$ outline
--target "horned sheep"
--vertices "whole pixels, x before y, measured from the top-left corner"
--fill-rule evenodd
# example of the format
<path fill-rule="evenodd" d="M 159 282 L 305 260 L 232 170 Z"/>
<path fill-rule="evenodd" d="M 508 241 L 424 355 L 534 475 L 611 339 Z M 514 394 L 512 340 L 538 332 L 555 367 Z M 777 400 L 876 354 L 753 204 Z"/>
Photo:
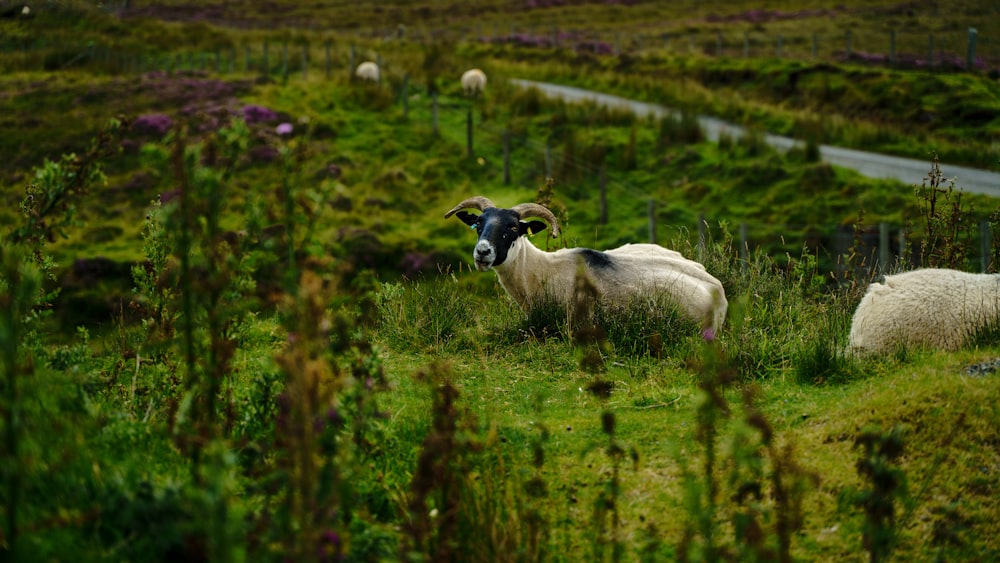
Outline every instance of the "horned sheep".
<path fill-rule="evenodd" d="M 991 274 L 974 274 L 948 269 L 926 268 L 885 277 L 884 283 L 871 283 L 855 312 L 851 323 L 848 350 L 857 354 L 885 354 L 908 348 L 927 348 L 948 351 L 958 350 L 980 331 L 1000 321 L 1000 276 Z"/>
<path fill-rule="evenodd" d="M 538 248 L 523 236 L 538 233 L 549 226 L 552 238 L 559 235 L 558 221 L 550 209 L 535 203 L 522 203 L 508 209 L 498 208 L 486 197 L 474 196 L 461 202 L 445 214 L 445 219 L 454 215 L 478 232 L 478 240 L 473 252 L 474 264 L 479 271 L 494 270 L 507 294 L 526 312 L 544 299 L 552 299 L 569 307 L 573 299 L 575 282 L 580 264 L 584 265 L 603 301 L 614 304 L 626 304 L 631 299 L 651 296 L 659 289 L 678 306 L 679 311 L 713 332 L 723 325 L 728 305 L 722 284 L 699 263 L 685 258 L 678 252 L 653 244 L 628 244 L 611 250 L 601 251 L 584 248 L 573 248 L 547 252 Z"/>
<path fill-rule="evenodd" d="M 364 81 L 377 82 L 380 80 L 380 68 L 375 62 L 369 61 L 365 61 L 357 66 L 355 74 L 358 78 Z"/>
<path fill-rule="evenodd" d="M 487 78 L 484 72 L 476 67 L 463 73 L 461 80 L 461 85 L 466 96 L 473 96 L 481 94 L 484 90 L 487 82 Z"/>

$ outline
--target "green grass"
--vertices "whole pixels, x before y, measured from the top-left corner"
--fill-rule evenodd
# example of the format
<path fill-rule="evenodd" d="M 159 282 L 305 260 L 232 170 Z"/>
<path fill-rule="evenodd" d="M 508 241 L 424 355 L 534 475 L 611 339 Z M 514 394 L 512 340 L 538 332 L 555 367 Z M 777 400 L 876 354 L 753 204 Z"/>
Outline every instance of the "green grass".
<path fill-rule="evenodd" d="M 806 150 L 779 156 L 754 136 L 711 146 L 690 128 L 690 115 L 703 111 L 857 146 L 931 148 L 990 155 L 981 145 L 964 144 L 991 108 L 995 85 L 979 74 L 938 74 L 778 60 L 732 61 L 653 52 L 634 57 L 581 58 L 568 66 L 558 51 L 443 44 L 436 49 L 358 38 L 358 57 L 383 55 L 391 72 L 381 88 L 353 83 L 345 72 L 349 43 L 331 44 L 339 73 L 259 80 L 243 71 L 217 78 L 187 71 L 150 83 L 117 76 L 114 63 L 97 61 L 51 73 L 38 69 L 48 46 L 10 60 L 0 111 L 19 133 L 0 142 L 11 163 L 2 177 L 4 225 L 20 225 L 19 204 L 35 167 L 66 152 L 85 153 L 86 141 L 110 116 L 166 113 L 189 125 L 189 176 L 180 176 L 174 141 L 140 138 L 104 163 L 108 182 L 70 196 L 78 220 L 38 249 L 55 257 L 62 296 L 33 315 L 7 314 L 30 299 L 13 291 L 15 279 L 42 279 L 1 249 L 0 341 L 3 345 L 3 551 L 12 550 L 12 521 L 21 560 L 318 559 L 317 549 L 345 552 L 360 560 L 431 558 L 449 550 L 463 560 L 668 560 L 726 554 L 743 559 L 780 549 L 777 518 L 803 515 L 789 546 L 794 559 L 836 561 L 860 558 L 865 515 L 851 500 L 872 486 L 857 474 L 855 441 L 865 428 L 902 431 L 904 455 L 894 461 L 908 485 L 895 502 L 896 559 L 991 560 L 999 556 L 995 433 L 999 379 L 995 372 L 971 377 L 962 368 L 1000 357 L 994 330 L 955 354 L 906 349 L 894 357 L 864 360 L 843 355 L 851 314 L 866 284 L 861 273 L 833 282 L 830 273 L 841 259 L 823 245 L 835 225 L 889 221 L 920 236 L 922 202 L 909 186 L 866 179 L 819 163 Z M 647 239 L 647 199 L 657 199 L 658 240 L 705 265 L 725 286 L 731 314 L 711 344 L 658 299 L 594 316 L 608 340 L 580 345 L 563 309 L 551 305 L 524 315 L 504 293 L 493 275 L 467 267 L 474 235 L 442 214 L 463 198 L 480 193 L 505 206 L 534 199 L 544 181 L 547 142 L 554 172 L 553 205 L 566 234 L 538 246 L 610 246 Z M 310 37 L 313 61 L 322 61 L 321 33 L 245 31 L 89 14 L 37 19 L 35 30 L 63 38 L 84 17 L 87 38 L 133 44 L 162 33 L 156 49 L 258 46 L 268 36 L 274 66 L 281 41 Z M 512 76 L 562 81 L 678 106 L 687 112 L 680 121 L 653 122 L 589 105 L 568 105 L 503 83 Z M 196 100 L 206 112 L 218 87 L 230 104 L 262 104 L 280 113 L 276 121 L 221 135 L 197 130 L 202 117 L 182 118 L 184 105 Z M 563 10 L 507 11 L 508 24 L 557 17 L 601 27 L 649 19 L 650 3 L 629 10 L 590 4 Z M 143 240 L 150 202 L 181 184 L 199 194 L 189 222 L 168 204 L 160 212 L 168 230 Z M 484 100 L 463 99 L 454 77 L 475 61 L 492 77 Z M 351 25 L 394 26 L 409 8 L 388 4 L 380 15 L 355 9 Z M 119 274 L 93 280 L 69 267 L 77 258 L 109 257 Z M 233 142 L 287 151 L 271 163 L 224 151 Z M 911 99 L 941 117 L 942 127 L 911 127 L 915 108 L 893 103 Z M 599 223 L 598 171 L 607 169 L 609 221 Z M 989 216 L 996 201 L 972 197 L 967 224 Z M 476 124 L 475 154 L 466 157 L 465 115 L 471 106 Z M 439 131 L 432 128 L 428 81 L 439 88 Z M 512 183 L 503 184 L 504 132 L 511 138 Z M 480 2 L 450 14 L 461 19 L 500 8 Z M 131 277 L 129 265 L 151 259 L 153 267 L 142 281 Z M 776 474 L 792 494 L 782 506 L 772 494 Z M 407 115 L 399 101 L 404 71 L 410 75 Z M 866 11 L 842 16 L 880 30 Z M 291 139 L 273 133 L 278 120 L 294 124 Z M 762 525 L 760 542 L 733 523 Z M 738 248 L 741 223 L 748 224 L 750 249 Z M 698 244 L 698 222 L 704 212 L 707 241 Z M 759 485 L 762 497 L 740 496 Z M 715 31 L 701 20 L 684 25 Z M 768 27 L 804 26 L 801 19 Z"/>

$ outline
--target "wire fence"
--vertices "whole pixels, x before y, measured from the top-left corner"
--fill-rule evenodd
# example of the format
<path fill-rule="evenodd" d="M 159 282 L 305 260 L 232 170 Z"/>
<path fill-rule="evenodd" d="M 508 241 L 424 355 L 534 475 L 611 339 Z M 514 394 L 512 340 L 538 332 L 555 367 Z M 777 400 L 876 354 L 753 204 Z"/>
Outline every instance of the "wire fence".
<path fill-rule="evenodd" d="M 513 134 L 506 125 L 476 118 L 469 100 L 450 98 L 438 99 L 437 95 L 411 96 L 409 76 L 387 80 L 380 87 L 394 89 L 395 102 L 414 117 L 412 122 L 430 121 L 436 133 L 457 146 L 466 145 L 467 157 L 482 160 L 483 176 L 493 182 L 531 187 L 562 171 L 570 171 L 592 195 L 599 193 L 601 222 L 607 222 L 612 207 L 625 205 L 629 214 L 646 213 L 648 217 L 648 239 L 652 242 L 663 240 L 663 233 L 697 233 L 699 249 L 711 235 L 708 225 L 718 225 L 727 218 L 701 214 L 696 222 L 681 223 L 660 213 L 654 192 L 663 192 L 663 186 L 642 186 L 608 172 L 604 166 L 572 152 L 559 150 L 549 140 Z M 359 60 L 354 46 L 330 41 L 318 42 L 266 41 L 210 50 L 169 53 L 136 52 L 101 43 L 34 46 L 37 52 L 45 51 L 44 64 L 57 71 L 84 67 L 113 75 L 155 72 L 178 73 L 191 72 L 214 73 L 220 76 L 256 74 L 266 78 L 313 80 L 350 75 Z M 908 241 L 906 227 L 885 224 L 851 227 L 836 224 L 806 225 L 740 222 L 732 236 L 742 254 L 761 247 L 787 253 L 806 248 L 825 256 L 826 267 L 836 270 L 839 257 L 864 248 L 863 262 L 880 271 L 901 260 L 919 264 L 919 242 Z M 993 246 L 989 223 L 979 224 L 978 244 L 970 244 L 969 265 L 986 271 L 992 267 Z M 386 63 L 379 57 L 377 61 L 381 67 Z"/>
<path fill-rule="evenodd" d="M 707 16 L 701 25 L 642 32 L 572 28 L 558 20 L 557 12 L 538 14 L 537 23 L 502 26 L 498 24 L 409 26 L 400 23 L 380 28 L 347 27 L 322 10 L 316 10 L 313 18 L 278 11 L 268 18 L 227 18 L 224 4 L 222 9 L 199 12 L 195 6 L 163 13 L 171 19 L 183 18 L 186 11 L 193 21 L 206 22 L 234 29 L 272 32 L 277 36 L 293 31 L 317 37 L 353 38 L 357 41 L 435 43 L 472 42 L 515 45 L 526 48 L 567 50 L 579 53 L 640 56 L 657 53 L 700 54 L 715 57 L 770 58 L 827 61 L 855 61 L 867 64 L 912 68 L 995 72 L 1000 70 L 1000 39 L 983 33 L 973 25 L 938 25 L 939 29 L 930 30 L 902 25 L 889 29 L 852 26 L 837 31 L 807 32 L 787 29 L 799 18 L 825 19 L 836 15 L 838 10 L 785 12 L 777 10 L 757 10 L 726 16 Z M 126 17 L 133 15 L 149 16 L 157 6 L 129 0 L 50 0 L 29 6 L 33 13 L 98 10 Z M 0 50 L 43 48 L 45 38 L 17 36 L 0 39 Z M 7 17 L 18 17 L 27 3 L 0 0 L 0 12 Z M 780 32 L 766 28 L 786 23 Z M 649 28 L 670 23 L 645 22 Z M 990 14 L 983 14 L 983 25 L 992 30 L 987 23 Z"/>

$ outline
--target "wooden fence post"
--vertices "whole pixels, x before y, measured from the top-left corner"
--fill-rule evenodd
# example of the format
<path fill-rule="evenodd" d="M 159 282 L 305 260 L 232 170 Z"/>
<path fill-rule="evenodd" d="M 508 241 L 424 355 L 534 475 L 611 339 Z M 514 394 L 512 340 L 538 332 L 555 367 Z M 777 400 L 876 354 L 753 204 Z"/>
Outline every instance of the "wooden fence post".
<path fill-rule="evenodd" d="M 966 67 L 968 71 L 974 68 L 976 56 L 976 47 L 978 32 L 976 28 L 968 28 L 968 41 L 966 61 Z"/>

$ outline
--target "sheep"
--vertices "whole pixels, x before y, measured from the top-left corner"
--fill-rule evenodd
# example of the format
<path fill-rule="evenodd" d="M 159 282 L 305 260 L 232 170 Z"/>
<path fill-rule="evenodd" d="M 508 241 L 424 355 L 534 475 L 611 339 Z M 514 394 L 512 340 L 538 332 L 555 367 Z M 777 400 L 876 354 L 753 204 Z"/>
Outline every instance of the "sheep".
<path fill-rule="evenodd" d="M 461 81 L 462 87 L 466 96 L 476 96 L 480 94 L 484 91 L 487 81 L 485 73 L 481 70 L 477 68 L 473 68 L 462 74 Z"/>
<path fill-rule="evenodd" d="M 365 61 L 358 65 L 355 73 L 358 78 L 364 81 L 379 82 L 380 78 L 380 68 L 375 62 Z"/>
<path fill-rule="evenodd" d="M 533 203 L 522 203 L 508 209 L 498 208 L 484 196 L 475 196 L 461 202 L 445 214 L 445 219 L 454 215 L 478 232 L 478 240 L 473 253 L 474 264 L 479 271 L 494 269 L 504 290 L 526 312 L 545 299 L 553 299 L 569 308 L 573 300 L 574 286 L 579 266 L 584 265 L 604 302 L 612 304 L 627 304 L 630 299 L 651 296 L 651 290 L 662 289 L 684 314 L 714 334 L 723 325 L 728 305 L 722 284 L 699 263 L 685 258 L 678 252 L 653 244 L 628 244 L 611 250 L 601 251 L 585 248 L 562 249 L 552 252 L 541 251 L 523 236 L 537 233 L 550 226 L 552 238 L 559 235 L 559 225 L 553 213 L 544 206 Z"/>
<path fill-rule="evenodd" d="M 887 276 L 883 283 L 871 283 L 852 317 L 848 351 L 860 355 L 885 354 L 909 347 L 921 347 L 947 351 L 957 351 L 979 331 L 1000 320 L 1000 276 L 991 274 L 974 274 L 954 270 L 928 268 Z"/>

